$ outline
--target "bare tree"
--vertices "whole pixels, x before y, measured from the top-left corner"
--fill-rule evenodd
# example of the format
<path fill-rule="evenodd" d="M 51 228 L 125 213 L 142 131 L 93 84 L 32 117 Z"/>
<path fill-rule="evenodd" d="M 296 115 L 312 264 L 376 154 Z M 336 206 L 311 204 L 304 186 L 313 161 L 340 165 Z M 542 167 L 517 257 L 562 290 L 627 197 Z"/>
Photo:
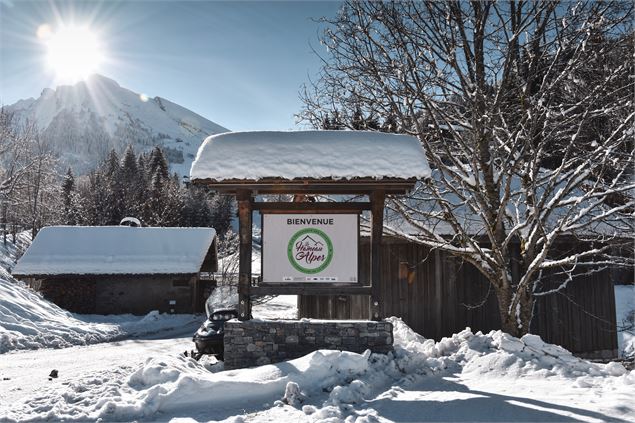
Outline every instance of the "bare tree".
<path fill-rule="evenodd" d="M 30 153 L 30 145 L 32 140 L 37 134 L 36 127 L 31 124 L 19 124 L 11 113 L 4 108 L 0 108 L 0 191 L 1 209 L 4 241 L 6 245 L 7 225 L 10 217 L 14 224 L 19 213 L 15 210 L 18 206 L 20 190 L 26 186 L 26 177 L 29 170 L 36 162 Z"/>
<path fill-rule="evenodd" d="M 36 125 L 31 122 L 16 122 L 12 114 L 1 108 L 0 113 L 0 203 L 6 243 L 6 225 L 9 220 L 22 226 L 32 227 L 33 237 L 43 223 L 52 221 L 56 213 L 59 198 L 56 186 L 55 157 L 48 145 L 39 135 Z"/>
<path fill-rule="evenodd" d="M 405 222 L 393 232 L 438 249 L 446 250 L 474 265 L 489 280 L 497 296 L 503 330 L 518 336 L 528 332 L 536 297 L 564 288 L 573 275 L 619 260 L 611 255 L 608 240 L 632 236 L 633 188 L 631 169 L 633 161 L 633 4 L 625 2 L 560 2 L 524 1 L 500 2 L 345 2 L 336 18 L 320 20 L 324 26 L 322 42 L 327 48 L 320 77 L 305 87 L 301 96 L 305 105 L 299 117 L 317 127 L 323 126 L 324 118 L 335 111 L 351 117 L 360 109 L 364 114 L 378 113 L 397 122 L 398 131 L 419 137 L 434 173 L 408 199 L 393 198 L 388 205 Z M 564 236 L 585 236 L 586 240 L 577 252 L 557 255 L 554 246 Z M 565 276 L 560 286 L 547 288 L 540 284 L 542 272 L 560 272 Z M 520 275 L 513 278 L 510 257 L 511 245 L 519 245 Z"/>
<path fill-rule="evenodd" d="M 18 193 L 18 205 L 24 225 L 31 228 L 33 239 L 41 227 L 57 219 L 61 208 L 61 191 L 57 183 L 59 178 L 56 168 L 56 159 L 48 143 L 36 134 L 30 141 L 27 148 L 28 154 L 31 158 L 31 165 L 25 172 L 24 181 Z"/>

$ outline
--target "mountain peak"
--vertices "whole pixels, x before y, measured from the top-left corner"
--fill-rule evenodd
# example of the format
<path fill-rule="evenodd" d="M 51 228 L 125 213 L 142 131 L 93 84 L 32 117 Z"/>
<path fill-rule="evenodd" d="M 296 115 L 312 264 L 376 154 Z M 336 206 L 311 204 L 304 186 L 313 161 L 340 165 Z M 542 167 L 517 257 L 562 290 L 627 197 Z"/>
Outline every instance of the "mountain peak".
<path fill-rule="evenodd" d="M 14 112 L 17 122 L 33 121 L 37 124 L 43 137 L 61 157 L 60 164 L 64 169 L 70 165 L 77 174 L 85 173 L 93 169 L 113 148 L 120 153 L 130 144 L 137 152 L 148 151 L 158 145 L 163 149 L 172 171 L 184 176 L 189 174 L 189 170 L 199 146 L 207 136 L 228 131 L 221 126 L 177 104 L 158 96 L 152 99 L 120 86 L 115 80 L 98 74 L 94 74 L 73 85 L 61 85 L 53 89 L 45 88 L 37 99 L 21 100 L 6 108 Z"/>
<path fill-rule="evenodd" d="M 86 78 L 85 83 L 90 85 L 92 83 L 103 84 L 108 85 L 119 88 L 120 86 L 115 80 L 100 74 L 94 73 L 96 74 L 92 74 Z"/>
<path fill-rule="evenodd" d="M 55 91 L 56 90 L 46 87 L 48 88 L 44 88 L 41 93 L 41 97 L 50 97 L 50 96 L 54 95 Z"/>

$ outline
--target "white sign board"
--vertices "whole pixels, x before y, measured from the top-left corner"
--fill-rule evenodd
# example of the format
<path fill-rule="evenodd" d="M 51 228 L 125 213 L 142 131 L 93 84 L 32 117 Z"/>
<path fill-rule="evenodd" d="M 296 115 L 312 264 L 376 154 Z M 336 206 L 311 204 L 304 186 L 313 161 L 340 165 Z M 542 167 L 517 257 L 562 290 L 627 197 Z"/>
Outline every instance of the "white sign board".
<path fill-rule="evenodd" d="M 263 252 L 262 283 L 358 283 L 358 214 L 263 214 Z"/>

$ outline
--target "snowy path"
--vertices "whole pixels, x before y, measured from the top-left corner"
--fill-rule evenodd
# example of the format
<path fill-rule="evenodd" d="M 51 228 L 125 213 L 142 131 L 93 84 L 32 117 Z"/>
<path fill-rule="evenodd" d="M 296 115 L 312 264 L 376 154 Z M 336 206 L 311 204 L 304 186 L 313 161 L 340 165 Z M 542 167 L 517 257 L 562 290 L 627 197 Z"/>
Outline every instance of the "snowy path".
<path fill-rule="evenodd" d="M 18 351 L 1 355 L 0 374 L 0 410 L 23 398 L 38 394 L 44 390 L 56 390 L 79 378 L 94 374 L 117 370 L 131 369 L 140 365 L 150 356 L 165 355 L 177 355 L 194 347 L 191 338 L 198 325 L 198 323 L 156 335 L 122 341 L 84 346 L 79 346 L 61 349 L 43 349 L 32 351 Z M 48 377 L 52 369 L 58 370 L 60 377 L 49 382 Z"/>

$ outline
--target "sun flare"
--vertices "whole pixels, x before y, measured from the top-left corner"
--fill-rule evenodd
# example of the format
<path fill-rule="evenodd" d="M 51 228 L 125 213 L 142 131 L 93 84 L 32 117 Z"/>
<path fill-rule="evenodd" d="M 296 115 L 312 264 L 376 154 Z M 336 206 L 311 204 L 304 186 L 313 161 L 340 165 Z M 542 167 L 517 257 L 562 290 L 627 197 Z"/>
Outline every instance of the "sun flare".
<path fill-rule="evenodd" d="M 97 72 L 104 59 L 103 48 L 96 34 L 89 28 L 85 26 L 64 26 L 53 32 L 44 30 L 42 36 L 45 40 L 47 51 L 47 65 L 55 72 L 57 79 L 67 82 L 73 82 L 79 80 L 84 79 L 91 74 Z M 38 37 L 41 33 L 38 29 Z"/>

